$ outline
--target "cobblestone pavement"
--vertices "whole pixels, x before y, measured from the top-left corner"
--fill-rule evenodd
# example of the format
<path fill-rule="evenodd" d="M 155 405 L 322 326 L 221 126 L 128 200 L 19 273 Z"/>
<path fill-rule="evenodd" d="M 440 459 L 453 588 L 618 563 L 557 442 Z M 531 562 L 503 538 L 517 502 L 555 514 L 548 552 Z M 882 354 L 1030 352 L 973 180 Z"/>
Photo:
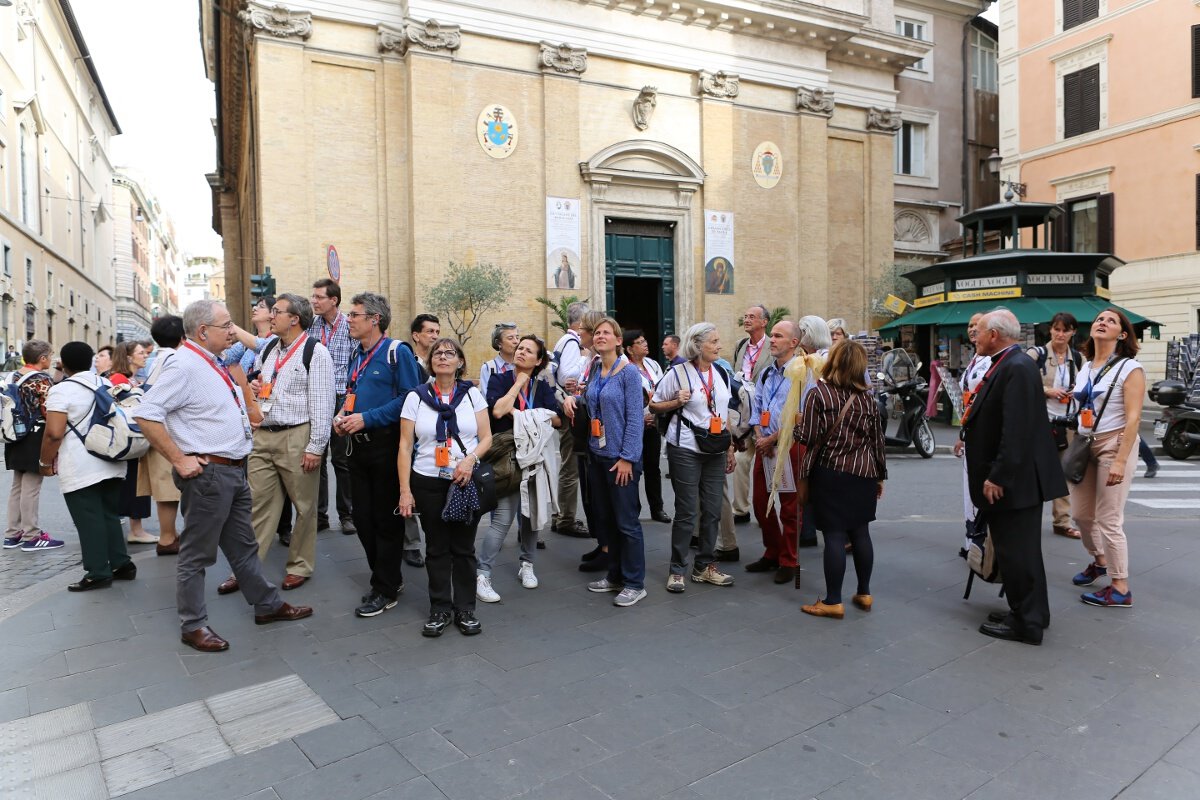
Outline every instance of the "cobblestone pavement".
<path fill-rule="evenodd" d="M 512 536 L 496 565 L 495 584 L 504 601 L 479 606 L 483 635 L 420 636 L 428 608 L 424 571 L 405 569 L 407 588 L 397 607 L 367 621 L 351 615 L 367 577 L 359 543 L 334 531 L 319 536 L 316 577 L 285 599 L 315 606 L 315 616 L 302 622 L 257 627 L 243 599 L 214 593 L 228 569 L 222 562 L 208 573 L 210 624 L 232 643 L 228 652 L 203 656 L 179 644 L 173 559 L 138 554 L 138 580 L 81 596 L 66 593 L 59 578 L 8 595 L 12 613 L 0 626 L 0 797 L 252 798 L 256 800 L 446 798 L 580 798 L 944 800 L 1072 797 L 1177 800 L 1200 797 L 1200 624 L 1191 603 L 1200 544 L 1194 517 L 1144 506 L 1129 509 L 1134 609 L 1106 610 L 1083 605 L 1069 579 L 1086 561 L 1079 542 L 1047 534 L 1043 539 L 1054 622 L 1040 648 L 988 639 L 976 631 L 985 614 L 1002 606 L 994 587 L 977 583 L 970 600 L 962 600 L 966 569 L 958 557 L 961 465 L 950 457 L 897 456 L 873 535 L 876 555 L 871 614 L 848 608 L 845 621 L 811 618 L 798 611 L 823 590 L 819 552 L 804 549 L 802 591 L 731 565 L 735 587 L 689 584 L 681 596 L 665 592 L 668 526 L 645 524 L 649 596 L 632 609 L 613 608 L 610 595 L 588 593 L 576 564 L 592 543 L 546 534 L 548 549 L 537 553 L 538 590 L 520 588 Z M 761 554 L 756 527 L 738 528 L 743 564 Z M 266 560 L 269 577 L 281 578 L 284 554 L 276 546 Z"/>

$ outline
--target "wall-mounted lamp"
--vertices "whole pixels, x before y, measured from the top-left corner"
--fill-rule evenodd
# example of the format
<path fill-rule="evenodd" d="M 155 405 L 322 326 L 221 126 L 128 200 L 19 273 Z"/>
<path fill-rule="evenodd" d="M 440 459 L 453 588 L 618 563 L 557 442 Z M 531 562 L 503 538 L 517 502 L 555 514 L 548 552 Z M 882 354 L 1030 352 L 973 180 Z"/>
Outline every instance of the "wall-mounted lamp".
<path fill-rule="evenodd" d="M 999 180 L 1000 185 L 1007 188 L 1004 197 L 1005 202 L 1012 202 L 1015 196 L 1023 198 L 1026 194 L 1027 188 L 1025 184 L 1006 180 Z M 994 176 L 999 176 L 1001 166 L 1003 158 L 997 149 L 993 149 L 990 155 L 986 160 L 989 173 Z"/>

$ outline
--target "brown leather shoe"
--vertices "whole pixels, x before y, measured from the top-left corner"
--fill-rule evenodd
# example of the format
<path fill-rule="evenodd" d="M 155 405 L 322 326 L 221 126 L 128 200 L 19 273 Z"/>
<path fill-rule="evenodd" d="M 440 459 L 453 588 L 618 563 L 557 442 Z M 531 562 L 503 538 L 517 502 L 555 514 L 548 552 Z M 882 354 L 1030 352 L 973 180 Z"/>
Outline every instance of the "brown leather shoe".
<path fill-rule="evenodd" d="M 239 585 L 237 578 L 232 575 L 219 585 L 216 592 L 220 595 L 227 595 L 238 591 Z"/>
<path fill-rule="evenodd" d="M 156 546 L 156 556 L 163 556 L 178 555 L 180 547 L 178 537 L 175 541 L 168 545 L 164 545 L 160 544 Z"/>
<path fill-rule="evenodd" d="M 278 621 L 292 621 L 306 618 L 312 615 L 313 611 L 312 607 L 302 606 L 293 606 L 285 602 L 280 605 L 275 611 L 267 615 L 255 615 L 255 623 L 259 625 L 263 625 Z"/>
<path fill-rule="evenodd" d="M 776 571 L 774 577 L 774 583 L 779 584 L 784 584 L 794 581 L 795 577 L 796 568 L 788 566 L 780 566 Z"/>
<path fill-rule="evenodd" d="M 219 636 L 210 628 L 206 626 L 181 635 L 181 642 L 200 652 L 218 652 L 227 650 L 229 646 L 228 642 Z"/>
<path fill-rule="evenodd" d="M 870 611 L 873 604 L 873 600 L 871 595 L 855 594 L 852 598 L 852 602 L 855 606 L 864 611 Z"/>
<path fill-rule="evenodd" d="M 284 579 L 281 584 L 281 589 L 286 590 L 293 590 L 303 585 L 309 579 L 308 576 L 302 576 L 290 574 L 286 574 Z"/>
<path fill-rule="evenodd" d="M 841 602 L 835 605 L 827 605 L 818 599 L 814 604 L 801 606 L 802 612 L 815 616 L 839 619 L 844 618 L 844 606 Z"/>

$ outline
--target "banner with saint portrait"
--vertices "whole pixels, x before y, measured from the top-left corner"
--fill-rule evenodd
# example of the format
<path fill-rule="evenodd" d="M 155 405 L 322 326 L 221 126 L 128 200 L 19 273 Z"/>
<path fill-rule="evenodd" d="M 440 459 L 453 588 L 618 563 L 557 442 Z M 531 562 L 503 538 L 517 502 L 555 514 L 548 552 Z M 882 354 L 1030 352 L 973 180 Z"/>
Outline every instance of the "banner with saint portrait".
<path fill-rule="evenodd" d="M 580 200 L 546 196 L 546 233 L 547 287 L 551 289 L 576 290 L 581 288 L 580 268 L 581 233 Z"/>
<path fill-rule="evenodd" d="M 730 212 L 705 210 L 705 272 L 704 276 L 706 293 L 728 295 L 734 293 L 734 214 Z"/>

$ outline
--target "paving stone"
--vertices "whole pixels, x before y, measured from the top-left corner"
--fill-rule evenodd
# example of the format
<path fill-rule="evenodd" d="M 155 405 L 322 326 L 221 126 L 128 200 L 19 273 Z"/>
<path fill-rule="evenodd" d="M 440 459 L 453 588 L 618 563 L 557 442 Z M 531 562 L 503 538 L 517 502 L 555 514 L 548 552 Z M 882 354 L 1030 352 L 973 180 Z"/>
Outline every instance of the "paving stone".
<path fill-rule="evenodd" d="M 278 794 L 271 788 L 267 788 L 245 796 L 240 800 L 279 800 Z"/>
<path fill-rule="evenodd" d="M 792 800 L 815 797 L 827 789 L 850 778 L 863 770 L 861 765 L 831 750 L 805 735 L 800 735 L 768 748 L 692 784 L 689 788 L 701 797 L 726 799 L 734 797 L 749 796 L 749 787 L 753 787 L 753 800 Z"/>
<path fill-rule="evenodd" d="M 750 703 L 709 716 L 702 721 L 705 727 L 734 741 L 758 750 L 777 744 L 847 711 L 848 707 L 817 692 L 803 683 L 797 683 Z"/>
<path fill-rule="evenodd" d="M 819 800 L 959 800 L 989 781 L 992 777 L 987 773 L 976 769 L 958 759 L 949 758 L 921 745 L 910 745 L 894 755 L 878 763 L 869 772 L 860 774 L 829 789 L 819 795 Z"/>
<path fill-rule="evenodd" d="M 462 656 L 427 667 L 415 669 L 402 674 L 390 675 L 363 683 L 359 687 L 365 694 L 382 707 L 391 702 L 442 691 L 448 685 L 479 681 L 487 677 L 504 676 L 504 670 L 473 654 Z"/>
<path fill-rule="evenodd" d="M 1013 707 L 1029 710 L 1066 724 L 1073 724 L 1133 684 L 1136 677 L 1111 664 L 1091 658 L 1082 669 L 1073 664 L 1063 663 L 1043 672 L 1029 676 L 1025 682 L 1014 687 L 997 698 Z"/>
<path fill-rule="evenodd" d="M 1166 761 L 1189 768 L 1193 768 L 1200 763 L 1200 727 L 1179 740 L 1165 756 Z"/>
<path fill-rule="evenodd" d="M 92 717 L 96 726 L 101 727 L 125 721 L 134 717 L 143 715 L 145 711 L 135 689 L 89 701 L 89 705 Z"/>
<path fill-rule="evenodd" d="M 106 759 L 101 764 L 110 793 L 117 796 L 156 785 L 174 777 L 183 776 L 210 765 L 218 764 L 232 758 L 234 754 L 213 723 L 209 728 L 190 731 L 184 735 L 165 740 L 159 739 L 151 745 Z"/>
<path fill-rule="evenodd" d="M 352 755 L 362 752 L 384 743 L 382 735 L 360 717 L 354 717 L 333 724 L 329 724 L 312 731 L 293 737 L 295 742 L 314 765 L 319 768 Z"/>
<path fill-rule="evenodd" d="M 1038 752 L 1033 752 L 996 776 L 996 781 L 1011 787 L 1013 792 L 1026 796 L 1061 797 L 1103 797 L 1113 794 L 1118 787 L 1110 780 L 1099 775 L 1084 766 L 1076 766 Z M 1172 797 L 1183 797 L 1187 794 L 1177 794 Z"/>
<path fill-rule="evenodd" d="M 179 674 L 184 671 L 181 664 L 178 672 L 172 677 L 139 690 L 138 694 L 146 710 L 150 713 L 190 701 L 206 698 L 231 689 L 255 685 L 293 674 L 289 666 L 280 658 L 272 656 L 232 663 L 194 675 Z M 213 659 L 222 659 L 223 653 L 209 654 Z M 184 645 L 178 645 L 182 652 Z"/>
<path fill-rule="evenodd" d="M 388 740 L 396 739 L 432 726 L 448 719 L 456 718 L 472 711 L 500 704 L 500 698 L 496 693 L 476 682 L 469 682 L 464 684 L 450 685 L 440 688 L 435 694 L 405 698 L 396 698 L 377 710 L 364 713 L 364 719 L 377 729 Z"/>
<path fill-rule="evenodd" d="M 721 707 L 704 698 L 682 690 L 656 693 L 647 697 L 641 697 L 571 724 L 569 727 L 610 750 L 619 751 L 642 745 L 651 740 L 683 729 L 721 711 Z"/>
<path fill-rule="evenodd" d="M 845 705 L 853 707 L 890 692 L 895 688 L 924 674 L 925 669 L 889 655 L 884 651 L 878 651 L 842 664 L 837 668 L 805 681 L 806 686 Z"/>
<path fill-rule="evenodd" d="M 575 775 L 602 793 L 603 797 L 618 797 L 624 800 L 641 800 L 660 797 L 688 784 L 690 780 L 670 764 L 641 748 L 633 748 L 580 770 Z"/>
<path fill-rule="evenodd" d="M 220 725 L 221 735 L 236 754 L 244 755 L 298 735 L 337 723 L 341 719 L 319 697 L 306 689 L 271 709 L 233 719 Z"/>
<path fill-rule="evenodd" d="M 1154 765 L 1143 775 L 1126 788 L 1121 794 L 1122 800 L 1177 800 L 1181 798 L 1192 798 L 1200 796 L 1200 774 L 1177 764 L 1163 762 Z"/>
<path fill-rule="evenodd" d="M 33 781 L 33 796 L 39 800 L 107 800 L 110 796 L 105 784 L 100 765 L 93 763 L 75 769 L 56 773 Z"/>
<path fill-rule="evenodd" d="M 294 743 L 286 741 L 245 756 L 236 757 L 125 795 L 128 800 L 160 800 L 168 797 L 172 800 L 211 800 L 228 797 L 241 797 L 287 780 L 298 780 L 314 770 L 312 765 Z"/>
<path fill-rule="evenodd" d="M 1159 724 L 1156 720 L 1132 716 L 1112 717 L 1101 709 L 1086 716 L 1076 725 L 1069 726 L 1059 735 L 1039 745 L 1039 752 L 1109 779 L 1112 783 L 1124 786 L 1134 780 L 1160 759 L 1171 760 L 1168 752 L 1180 742 L 1180 732 Z M 1096 753 L 1104 753 L 1103 758 L 1097 758 Z M 1188 762 L 1175 762 L 1189 767 Z M 1120 742 L 1119 746 L 1113 746 L 1113 742 Z"/>
<path fill-rule="evenodd" d="M 948 716 L 893 694 L 887 694 L 870 701 L 811 729 L 806 735 L 820 742 L 831 749 L 864 764 L 875 764 L 890 757 L 908 745 L 919 740 L 948 722 Z"/>
<path fill-rule="evenodd" d="M 692 691 L 726 708 L 732 708 L 761 698 L 773 692 L 798 682 L 804 678 L 795 663 L 774 655 L 764 655 L 709 675 L 692 685 Z"/>
<path fill-rule="evenodd" d="M 99 754 L 92 731 L 84 731 L 51 740 L 24 746 L 8 744 L 8 752 L 0 753 L 0 795 L 15 789 L 22 784 L 100 762 Z"/>
<path fill-rule="evenodd" d="M 443 767 L 464 760 L 467 756 L 433 728 L 429 728 L 392 741 L 392 745 L 423 774 L 427 774 Z"/>
<path fill-rule="evenodd" d="M 26 687 L 19 687 L 0 693 L 0 723 L 6 722 L 29 715 L 29 705 Z"/>
<path fill-rule="evenodd" d="M 744 758 L 755 751 L 751 748 L 736 743 L 698 724 L 694 724 L 686 728 L 657 738 L 641 745 L 645 752 L 684 776 L 688 782 L 696 781 Z"/>
<path fill-rule="evenodd" d="M 148 679 L 166 681 L 184 672 L 177 656 L 171 653 L 161 653 L 141 660 L 136 670 L 124 665 L 116 665 L 31 684 L 28 688 L 31 712 L 36 713 L 146 686 Z"/>
<path fill-rule="evenodd" d="M 1034 713 L 1013 708 L 995 699 L 952 720 L 925 737 L 921 743 L 944 755 L 961 759 L 978 769 L 994 774 L 1003 771 L 1061 733 L 1065 726 Z"/>
<path fill-rule="evenodd" d="M 493 750 L 533 736 L 537 731 L 502 707 L 493 707 L 475 711 L 435 726 L 437 732 L 469 757 Z"/>
<path fill-rule="evenodd" d="M 92 730 L 94 726 L 89 707 L 86 703 L 80 703 L 8 722 L 0 726 L 0 753 L 8 753 L 20 748 L 35 745 Z"/>
<path fill-rule="evenodd" d="M 282 800 L 300 800 L 304 798 L 323 800 L 334 797 L 344 800 L 359 800 L 418 776 L 417 770 L 389 745 L 382 745 L 335 762 L 312 773 L 274 784 L 274 788 Z"/>
<path fill-rule="evenodd" d="M 107 759 L 133 752 L 167 740 L 203 731 L 216 732 L 217 724 L 203 702 L 193 702 L 97 729 L 95 733 L 101 757 Z"/>
<path fill-rule="evenodd" d="M 370 796 L 367 800 L 446 800 L 446 796 L 423 775 L 409 780 L 378 793 Z"/>
<path fill-rule="evenodd" d="M 1186 733 L 1194 729 L 1200 719 L 1200 684 L 1186 678 L 1163 673 L 1140 676 L 1129 686 L 1099 708 L 1117 718 L 1128 715 L 1153 719 L 1165 726 Z"/>

